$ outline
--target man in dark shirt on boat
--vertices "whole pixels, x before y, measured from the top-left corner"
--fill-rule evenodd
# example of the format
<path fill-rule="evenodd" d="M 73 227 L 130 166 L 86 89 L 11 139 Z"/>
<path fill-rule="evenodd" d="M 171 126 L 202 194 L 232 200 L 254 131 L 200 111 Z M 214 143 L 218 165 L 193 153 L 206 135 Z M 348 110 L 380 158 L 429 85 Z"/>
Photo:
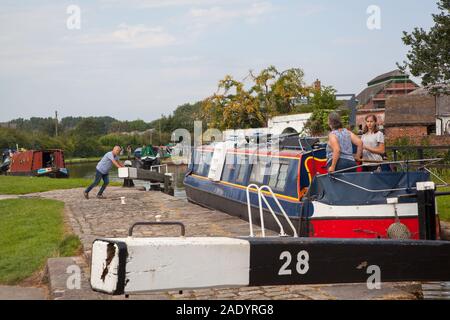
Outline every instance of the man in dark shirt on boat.
<path fill-rule="evenodd" d="M 101 182 L 99 181 L 103 179 L 103 184 L 98 193 L 96 198 L 104 199 L 103 193 L 108 185 L 109 183 L 109 172 L 113 164 L 118 168 L 124 167 L 123 165 L 119 160 L 119 155 L 121 151 L 121 146 L 115 146 L 112 151 L 106 153 L 96 166 L 96 174 L 94 182 L 84 191 L 84 195 L 86 199 L 89 199 L 89 192 Z"/>

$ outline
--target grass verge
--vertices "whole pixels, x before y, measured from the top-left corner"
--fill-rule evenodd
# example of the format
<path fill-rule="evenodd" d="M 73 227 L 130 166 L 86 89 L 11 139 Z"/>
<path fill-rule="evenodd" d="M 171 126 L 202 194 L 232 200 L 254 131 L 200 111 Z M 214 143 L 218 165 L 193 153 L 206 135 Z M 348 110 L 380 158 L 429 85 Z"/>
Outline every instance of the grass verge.
<path fill-rule="evenodd" d="M 65 159 L 65 164 L 71 164 L 90 163 L 94 163 L 98 162 L 103 158 L 101 157 L 90 157 L 86 158 L 71 158 Z M 121 156 L 119 157 L 120 161 L 124 161 L 128 159 L 128 157 L 126 156 Z"/>
<path fill-rule="evenodd" d="M 0 176 L 0 194 L 9 195 L 19 195 L 40 192 L 62 189 L 69 189 L 82 187 L 86 187 L 92 183 L 92 180 L 75 178 L 61 179 L 55 179 L 44 177 L 28 177 L 6 176 Z M 121 186 L 121 182 L 111 182 L 110 186 Z"/>
<path fill-rule="evenodd" d="M 65 234 L 63 217 L 64 203 L 59 201 L 42 199 L 13 199 L 0 201 L 0 284 L 13 285 L 18 283 L 44 267 L 47 259 L 51 257 L 64 256 L 73 256 L 80 254 L 81 244 L 77 236 Z"/>
<path fill-rule="evenodd" d="M 442 197 L 437 197 L 437 202 L 438 208 L 439 218 L 444 221 L 450 222 L 450 196 L 440 196 Z M 446 192 L 450 191 L 450 188 L 440 188 L 439 191 Z"/>

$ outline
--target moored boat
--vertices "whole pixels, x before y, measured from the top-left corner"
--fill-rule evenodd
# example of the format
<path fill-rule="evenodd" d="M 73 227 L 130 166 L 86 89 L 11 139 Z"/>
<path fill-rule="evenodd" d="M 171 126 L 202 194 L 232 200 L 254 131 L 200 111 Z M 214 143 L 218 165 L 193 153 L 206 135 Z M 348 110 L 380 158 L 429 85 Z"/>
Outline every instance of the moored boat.
<path fill-rule="evenodd" d="M 2 155 L 2 160 L 0 166 L 0 174 L 6 174 L 9 169 L 11 161 L 11 157 L 12 153 L 11 154 L 10 150 L 5 150 Z"/>
<path fill-rule="evenodd" d="M 54 149 L 49 149 L 47 150 L 31 150 L 14 153 L 12 157 L 10 167 L 7 173 L 8 175 L 19 176 L 36 176 L 41 177 L 43 176 L 55 178 L 67 178 L 69 174 L 68 170 L 65 166 L 64 153 L 62 150 Z"/>

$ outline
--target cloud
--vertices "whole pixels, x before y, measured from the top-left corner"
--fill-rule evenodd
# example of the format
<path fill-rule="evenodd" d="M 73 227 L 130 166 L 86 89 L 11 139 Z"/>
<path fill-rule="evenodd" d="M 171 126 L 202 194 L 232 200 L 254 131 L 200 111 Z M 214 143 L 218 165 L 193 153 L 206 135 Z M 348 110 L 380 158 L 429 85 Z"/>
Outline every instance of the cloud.
<path fill-rule="evenodd" d="M 325 6 L 321 4 L 304 4 L 306 5 L 301 5 L 299 9 L 298 10 L 300 16 L 304 17 L 311 16 L 319 14 L 328 10 L 329 9 Z"/>
<path fill-rule="evenodd" d="M 121 23 L 115 31 L 108 33 L 87 35 L 80 37 L 80 43 L 87 44 L 100 44 L 104 43 L 113 44 L 121 44 L 133 48 L 165 47 L 176 43 L 176 37 L 165 31 L 163 27 L 148 27 L 144 25 L 129 25 L 125 23 Z"/>
<path fill-rule="evenodd" d="M 255 2 L 248 6 L 230 9 L 220 6 L 216 6 L 208 8 L 193 8 L 188 11 L 187 18 L 195 28 L 199 29 L 208 27 L 208 25 L 225 23 L 240 19 L 244 19 L 245 22 L 250 23 L 257 23 L 261 18 L 274 10 L 273 5 L 269 2 Z"/>
<path fill-rule="evenodd" d="M 202 61 L 202 57 L 198 56 L 166 56 L 161 59 L 161 61 L 162 63 L 167 64 L 178 64 L 193 63 Z"/>
<path fill-rule="evenodd" d="M 101 0 L 101 3 L 106 6 L 121 6 L 125 5 L 129 7 L 148 8 L 153 8 L 176 7 L 190 6 L 221 5 L 230 5 L 228 4 L 251 2 L 255 0 Z"/>
<path fill-rule="evenodd" d="M 334 45 L 341 45 L 346 46 L 357 45 L 361 45 L 369 43 L 368 39 L 363 37 L 349 36 L 343 36 L 334 39 L 330 42 Z"/>

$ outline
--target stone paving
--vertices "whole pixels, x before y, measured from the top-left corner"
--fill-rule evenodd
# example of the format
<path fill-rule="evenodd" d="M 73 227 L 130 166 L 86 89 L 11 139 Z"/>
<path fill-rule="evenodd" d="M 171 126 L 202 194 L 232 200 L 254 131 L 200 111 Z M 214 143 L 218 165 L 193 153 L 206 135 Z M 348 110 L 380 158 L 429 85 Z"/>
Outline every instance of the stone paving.
<path fill-rule="evenodd" d="M 0 286 L 0 300 L 46 300 L 47 296 L 45 290 L 41 288 L 20 287 L 18 286 Z"/>
<path fill-rule="evenodd" d="M 63 201 L 66 205 L 66 221 L 74 233 L 79 236 L 84 247 L 85 260 L 76 262 L 84 271 L 85 278 L 90 274 L 88 268 L 92 243 L 97 237 L 126 237 L 130 225 L 135 222 L 142 221 L 180 221 L 186 224 L 186 236 L 245 236 L 249 234 L 249 228 L 247 222 L 220 212 L 211 210 L 189 203 L 183 199 L 171 197 L 160 192 L 145 192 L 134 189 L 125 189 L 117 187 L 109 187 L 106 192 L 107 199 L 101 200 L 94 198 L 87 200 L 83 198 L 82 189 L 62 190 L 53 191 L 32 195 Z M 416 299 L 420 294 L 420 284 L 414 283 L 383 284 L 382 290 L 368 290 L 364 284 L 335 285 L 249 287 L 237 288 L 209 289 L 185 291 L 181 294 L 177 291 L 156 293 L 130 296 L 130 299 L 209 299 L 244 300 L 281 299 L 285 300 L 338 299 Z M 124 299 L 124 296 L 112 297 L 101 294 L 94 294 L 89 288 L 88 279 L 84 279 L 82 289 L 77 294 L 65 295 L 62 291 L 57 298 L 64 299 Z M 175 236 L 179 234 L 179 228 L 173 227 L 138 227 L 133 234 L 137 236 Z M 120 199 L 124 195 L 126 204 L 122 205 Z M 63 268 L 55 266 L 55 270 L 64 270 Z"/>

